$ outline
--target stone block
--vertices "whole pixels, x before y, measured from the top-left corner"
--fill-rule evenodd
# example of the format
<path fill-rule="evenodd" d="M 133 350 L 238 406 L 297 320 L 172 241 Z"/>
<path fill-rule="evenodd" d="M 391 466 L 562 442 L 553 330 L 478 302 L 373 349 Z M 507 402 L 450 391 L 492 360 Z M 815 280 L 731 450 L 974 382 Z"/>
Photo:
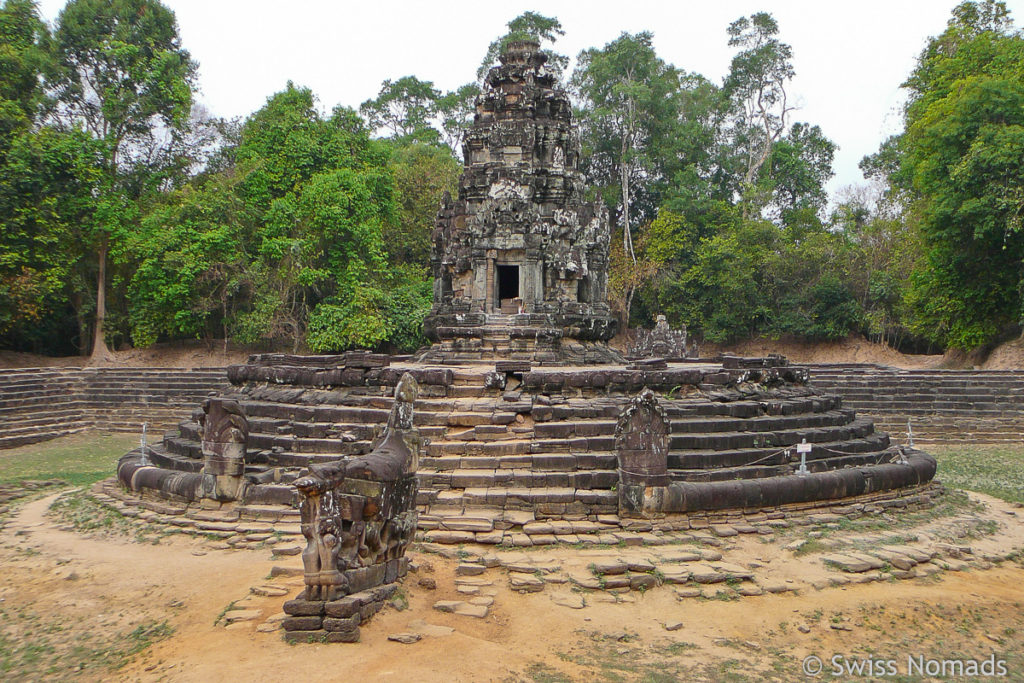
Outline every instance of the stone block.
<path fill-rule="evenodd" d="M 283 610 L 286 614 L 294 616 L 323 616 L 325 609 L 325 603 L 322 601 L 309 601 L 301 599 L 288 600 L 284 603 Z"/>
<path fill-rule="evenodd" d="M 323 620 L 323 628 L 328 631 L 332 631 L 336 632 L 358 630 L 360 619 L 359 614 L 344 618 L 325 617 Z"/>
<path fill-rule="evenodd" d="M 357 626 L 354 630 L 346 631 L 326 632 L 325 639 L 327 643 L 352 643 L 359 642 L 361 635 L 360 629 Z"/>
<path fill-rule="evenodd" d="M 351 596 L 347 596 L 337 600 L 324 604 L 324 612 L 328 617 L 337 618 L 347 618 L 357 613 L 361 604 L 360 600 Z"/>
<path fill-rule="evenodd" d="M 323 622 L 323 617 L 317 616 L 288 616 L 282 622 L 283 628 L 287 631 L 311 631 L 321 629 Z"/>
<path fill-rule="evenodd" d="M 285 630 L 284 635 L 285 641 L 293 643 L 308 643 L 327 642 L 328 631 L 321 629 L 315 630 Z"/>

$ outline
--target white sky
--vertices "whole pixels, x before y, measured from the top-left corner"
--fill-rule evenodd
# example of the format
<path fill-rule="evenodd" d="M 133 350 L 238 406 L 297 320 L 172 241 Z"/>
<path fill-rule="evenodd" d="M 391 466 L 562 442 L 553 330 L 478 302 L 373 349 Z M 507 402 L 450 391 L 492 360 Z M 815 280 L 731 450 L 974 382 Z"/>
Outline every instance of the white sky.
<path fill-rule="evenodd" d="M 656 53 L 679 68 L 698 72 L 718 83 L 726 75 L 733 52 L 727 45 L 726 26 L 741 16 L 768 10 L 779 22 L 781 39 L 793 47 L 796 76 L 789 89 L 800 106 L 793 119 L 820 125 L 826 136 L 838 145 L 830 191 L 863 181 L 857 165 L 863 156 L 876 151 L 881 140 L 900 129 L 901 84 L 929 37 L 942 32 L 957 0 L 747 0 L 691 1 L 608 0 L 527 2 L 491 0 L 443 2 L 351 2 L 323 0 L 163 0 L 176 13 L 184 46 L 199 63 L 201 100 L 214 116 L 248 116 L 290 80 L 311 88 L 326 110 L 339 103 L 354 107 L 376 95 L 383 80 L 412 74 L 447 91 L 472 80 L 489 43 L 506 31 L 505 23 L 527 9 L 560 19 L 566 32 L 555 49 L 573 58 L 582 49 L 602 46 L 623 32 L 653 31 Z M 65 0 L 41 0 L 41 12 L 52 24 Z M 1024 0 L 1006 0 L 1018 27 L 1024 19 Z"/>

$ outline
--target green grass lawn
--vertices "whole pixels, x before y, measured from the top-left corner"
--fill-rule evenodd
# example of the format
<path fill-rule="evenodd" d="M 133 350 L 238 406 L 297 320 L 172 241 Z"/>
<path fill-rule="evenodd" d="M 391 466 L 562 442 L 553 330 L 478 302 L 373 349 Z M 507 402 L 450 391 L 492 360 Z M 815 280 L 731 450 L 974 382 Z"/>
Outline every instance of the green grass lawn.
<path fill-rule="evenodd" d="M 0 483 L 16 482 L 26 479 L 62 479 L 73 485 L 86 485 L 115 474 L 117 458 L 139 445 L 138 435 L 119 433 L 84 432 L 44 442 L 0 451 Z"/>
<path fill-rule="evenodd" d="M 936 478 L 949 487 L 973 490 L 1012 502 L 1024 503 L 1024 446 L 986 445 L 967 446 L 927 446 L 923 449 L 933 454 L 938 459 L 938 472 Z"/>
<path fill-rule="evenodd" d="M 41 443 L 0 451 L 0 483 L 32 479 L 63 479 L 74 485 L 86 485 L 114 474 L 118 457 L 138 446 L 138 436 L 134 434 L 86 432 Z M 1024 503 L 1024 446 L 978 445 L 974 446 L 930 446 L 925 449 L 937 457 L 939 464 L 938 478 L 949 487 L 974 490 L 1006 500 Z"/>

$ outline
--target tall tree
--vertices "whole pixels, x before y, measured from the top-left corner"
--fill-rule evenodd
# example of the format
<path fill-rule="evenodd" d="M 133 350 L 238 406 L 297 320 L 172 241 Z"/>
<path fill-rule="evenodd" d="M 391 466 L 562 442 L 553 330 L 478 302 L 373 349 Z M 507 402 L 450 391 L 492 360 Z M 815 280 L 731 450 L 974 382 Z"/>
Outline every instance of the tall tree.
<path fill-rule="evenodd" d="M 429 270 L 431 236 L 440 201 L 446 191 L 454 195 L 457 191 L 458 178 L 462 168 L 456 159 L 443 148 L 415 142 L 409 144 L 394 144 L 390 164 L 394 177 L 397 206 L 396 218 L 384 225 L 384 235 L 390 261 L 394 266 L 405 265 L 419 270 L 421 279 L 425 278 Z"/>
<path fill-rule="evenodd" d="M 15 118 L 29 123 L 38 119 L 44 98 L 42 79 L 49 67 L 49 57 L 47 53 L 48 31 L 38 14 L 35 3 L 31 0 L 6 0 L 0 10 L 0 102 L 4 102 L 0 132 L 10 131 Z M 7 109 L 13 105 L 17 109 Z"/>
<path fill-rule="evenodd" d="M 675 68 L 658 57 L 652 45 L 652 33 L 644 32 L 633 35 L 626 33 L 600 49 L 593 48 L 580 53 L 572 84 L 581 103 L 580 116 L 585 155 L 589 157 L 588 180 L 601 189 L 606 201 L 614 207 L 623 236 L 624 251 L 629 261 L 636 263 L 632 231 L 631 211 L 636 200 L 636 186 L 648 188 L 661 177 L 660 143 L 674 127 L 678 103 L 679 75 Z"/>
<path fill-rule="evenodd" d="M 725 93 L 731 99 L 734 109 L 731 144 L 742 154 L 740 193 L 746 196 L 754 188 L 759 172 L 768 160 L 776 144 L 788 129 L 788 117 L 793 109 L 786 91 L 786 84 L 794 75 L 791 47 L 777 39 L 778 23 L 769 13 L 757 13 L 737 20 L 728 27 L 729 45 L 741 49 L 733 58 L 724 86 Z"/>
<path fill-rule="evenodd" d="M 437 102 L 438 110 L 441 120 L 441 133 L 442 139 L 451 150 L 454 156 L 461 159 L 462 155 L 461 145 L 465 134 L 472 124 L 475 113 L 475 101 L 480 92 L 480 86 L 476 83 L 469 83 L 443 95 Z"/>
<path fill-rule="evenodd" d="M 430 125 L 439 112 L 439 101 L 441 94 L 430 81 L 422 81 L 414 76 L 406 76 L 395 81 L 387 80 L 383 82 L 377 98 L 365 101 L 360 107 L 360 112 L 367 120 L 371 129 L 375 131 L 385 128 L 394 137 L 414 137 L 421 139 L 436 137 L 437 133 Z"/>
<path fill-rule="evenodd" d="M 936 341 L 967 349 L 993 342 L 1008 329 L 1018 329 L 1024 316 L 1022 263 L 1024 259 L 1024 38 L 1013 26 L 1003 2 L 964 2 L 955 9 L 945 32 L 928 43 L 906 83 L 909 94 L 905 115 L 905 132 L 887 146 L 896 156 L 888 176 L 891 182 L 902 187 L 908 202 L 906 209 L 918 220 L 926 260 L 915 274 L 909 298 L 915 312 L 914 330 Z M 871 164 L 883 168 L 885 147 Z"/>
<path fill-rule="evenodd" d="M 38 15 L 35 4 L 27 0 L 9 0 L 0 7 L 0 334 L 6 347 L 32 351 L 71 352 L 76 341 L 74 317 L 68 314 L 68 296 L 74 285 L 80 255 L 75 249 L 79 227 L 92 219 L 93 194 L 98 190 L 94 170 L 101 155 L 87 137 L 77 132 L 62 133 L 39 125 L 46 103 L 42 77 L 49 72 L 48 31 Z"/>
<path fill-rule="evenodd" d="M 378 345 L 396 328 L 389 312 L 387 250 L 383 237 L 384 228 L 395 216 L 395 187 L 389 163 L 388 142 L 372 140 L 361 118 L 351 109 L 339 107 L 325 117 L 317 109 L 312 92 L 289 83 L 286 90 L 269 98 L 267 105 L 250 117 L 243 126 L 235 156 L 240 167 L 249 169 L 239 189 L 255 213 L 258 229 L 251 252 L 258 255 L 252 269 L 255 289 L 250 309 L 236 317 L 236 334 L 240 341 L 289 341 L 296 350 L 305 342 L 316 351 Z"/>
<path fill-rule="evenodd" d="M 58 16 L 53 46 L 57 70 L 51 82 L 55 99 L 54 120 L 67 130 L 81 128 L 105 145 L 105 179 L 94 222 L 86 237 L 97 263 L 93 358 L 109 354 L 105 339 L 106 299 L 108 260 L 113 250 L 119 249 L 124 234 L 133 219 L 132 204 L 161 178 L 151 172 L 164 167 L 175 143 L 188 127 L 197 67 L 181 44 L 174 13 L 157 0 L 71 0 Z"/>

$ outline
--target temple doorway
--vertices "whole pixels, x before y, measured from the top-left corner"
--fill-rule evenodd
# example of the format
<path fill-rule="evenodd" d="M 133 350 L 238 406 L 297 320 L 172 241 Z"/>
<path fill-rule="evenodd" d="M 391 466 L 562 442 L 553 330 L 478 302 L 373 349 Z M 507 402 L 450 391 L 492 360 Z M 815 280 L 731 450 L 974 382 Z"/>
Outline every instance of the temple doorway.
<path fill-rule="evenodd" d="M 502 312 L 516 313 L 518 309 L 518 300 L 520 296 L 519 287 L 519 266 L 513 265 L 497 265 L 498 293 L 498 299 L 499 307 Z"/>

